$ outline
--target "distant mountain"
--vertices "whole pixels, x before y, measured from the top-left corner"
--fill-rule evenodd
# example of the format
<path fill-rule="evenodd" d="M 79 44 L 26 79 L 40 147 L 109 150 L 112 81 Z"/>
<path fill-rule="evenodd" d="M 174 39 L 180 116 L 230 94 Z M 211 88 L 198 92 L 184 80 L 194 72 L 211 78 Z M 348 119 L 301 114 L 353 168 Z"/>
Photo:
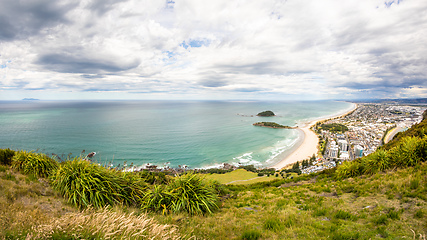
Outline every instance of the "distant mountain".
<path fill-rule="evenodd" d="M 373 99 L 357 100 L 353 100 L 353 102 L 368 103 L 379 103 L 398 104 L 427 104 L 427 98 L 420 98 L 416 99 Z"/>
<path fill-rule="evenodd" d="M 25 98 L 21 100 L 28 101 L 36 101 L 40 99 L 32 98 Z"/>

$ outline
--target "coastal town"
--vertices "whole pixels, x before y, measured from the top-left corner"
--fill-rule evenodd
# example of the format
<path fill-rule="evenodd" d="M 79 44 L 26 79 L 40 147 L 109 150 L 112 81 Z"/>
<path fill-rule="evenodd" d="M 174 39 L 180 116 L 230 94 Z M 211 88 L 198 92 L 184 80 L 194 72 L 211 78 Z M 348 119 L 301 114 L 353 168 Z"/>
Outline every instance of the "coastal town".
<path fill-rule="evenodd" d="M 407 105 L 403 105 L 384 103 L 359 103 L 356 109 L 347 115 L 336 118 L 330 119 L 316 123 L 311 129 L 318 135 L 319 141 L 319 152 L 316 160 L 308 166 L 300 166 L 301 172 L 307 174 L 317 172 L 334 167 L 344 161 L 350 161 L 373 153 L 380 146 L 388 142 L 399 132 L 404 131 L 413 125 L 421 122 L 423 112 L 427 106 Z"/>

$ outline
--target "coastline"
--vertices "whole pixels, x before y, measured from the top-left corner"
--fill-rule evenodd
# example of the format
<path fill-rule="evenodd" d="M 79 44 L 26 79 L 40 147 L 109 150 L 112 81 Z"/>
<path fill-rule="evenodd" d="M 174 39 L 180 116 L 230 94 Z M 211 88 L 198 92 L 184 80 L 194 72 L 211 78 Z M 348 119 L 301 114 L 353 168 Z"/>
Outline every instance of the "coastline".
<path fill-rule="evenodd" d="M 386 144 L 392 140 L 396 134 L 404 130 L 404 128 L 399 126 L 396 126 L 396 127 L 392 129 L 392 130 L 388 132 L 384 139 L 384 144 Z"/>
<path fill-rule="evenodd" d="M 317 123 L 326 120 L 345 116 L 357 109 L 357 104 L 353 103 L 352 109 L 347 110 L 343 113 L 338 113 L 334 115 L 323 117 L 319 119 L 313 120 L 305 124 L 301 127 L 297 128 L 301 132 L 303 136 L 303 140 L 299 144 L 299 145 L 294 147 L 293 151 L 285 157 L 280 161 L 273 165 L 272 167 L 278 170 L 302 160 L 310 158 L 313 154 L 317 155 L 318 149 L 319 140 L 317 134 L 311 130 L 311 127 Z"/>

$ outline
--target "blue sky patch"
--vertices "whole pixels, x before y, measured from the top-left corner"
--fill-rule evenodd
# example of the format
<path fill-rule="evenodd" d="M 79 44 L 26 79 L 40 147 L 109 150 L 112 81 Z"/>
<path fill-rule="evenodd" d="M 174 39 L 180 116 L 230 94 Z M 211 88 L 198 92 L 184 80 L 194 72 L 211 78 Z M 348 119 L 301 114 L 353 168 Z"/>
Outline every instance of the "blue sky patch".
<path fill-rule="evenodd" d="M 190 41 L 186 41 L 182 42 L 180 46 L 185 47 L 183 48 L 188 49 L 189 47 L 194 48 L 198 48 L 204 46 L 209 46 L 210 42 L 209 40 L 188 40 Z"/>

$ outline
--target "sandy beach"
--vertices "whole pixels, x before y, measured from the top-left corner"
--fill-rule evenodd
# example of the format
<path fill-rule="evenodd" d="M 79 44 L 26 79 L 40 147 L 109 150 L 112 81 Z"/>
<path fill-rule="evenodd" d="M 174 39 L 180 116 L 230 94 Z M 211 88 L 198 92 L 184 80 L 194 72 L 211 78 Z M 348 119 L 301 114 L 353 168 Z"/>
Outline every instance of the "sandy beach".
<path fill-rule="evenodd" d="M 402 131 L 403 131 L 404 127 L 398 126 L 397 126 L 387 133 L 387 134 L 384 138 L 384 143 L 386 144 L 392 140 L 396 134 Z"/>
<path fill-rule="evenodd" d="M 316 120 L 310 122 L 299 128 L 297 130 L 302 131 L 303 135 L 303 140 L 299 146 L 295 148 L 296 149 L 282 160 L 274 165 L 273 168 L 277 169 L 281 169 L 289 165 L 302 160 L 310 158 L 313 154 L 317 155 L 318 149 L 319 140 L 317 136 L 310 128 L 318 122 L 328 119 L 344 116 L 353 111 L 357 108 L 357 104 L 354 104 L 352 108 L 346 112 Z"/>

